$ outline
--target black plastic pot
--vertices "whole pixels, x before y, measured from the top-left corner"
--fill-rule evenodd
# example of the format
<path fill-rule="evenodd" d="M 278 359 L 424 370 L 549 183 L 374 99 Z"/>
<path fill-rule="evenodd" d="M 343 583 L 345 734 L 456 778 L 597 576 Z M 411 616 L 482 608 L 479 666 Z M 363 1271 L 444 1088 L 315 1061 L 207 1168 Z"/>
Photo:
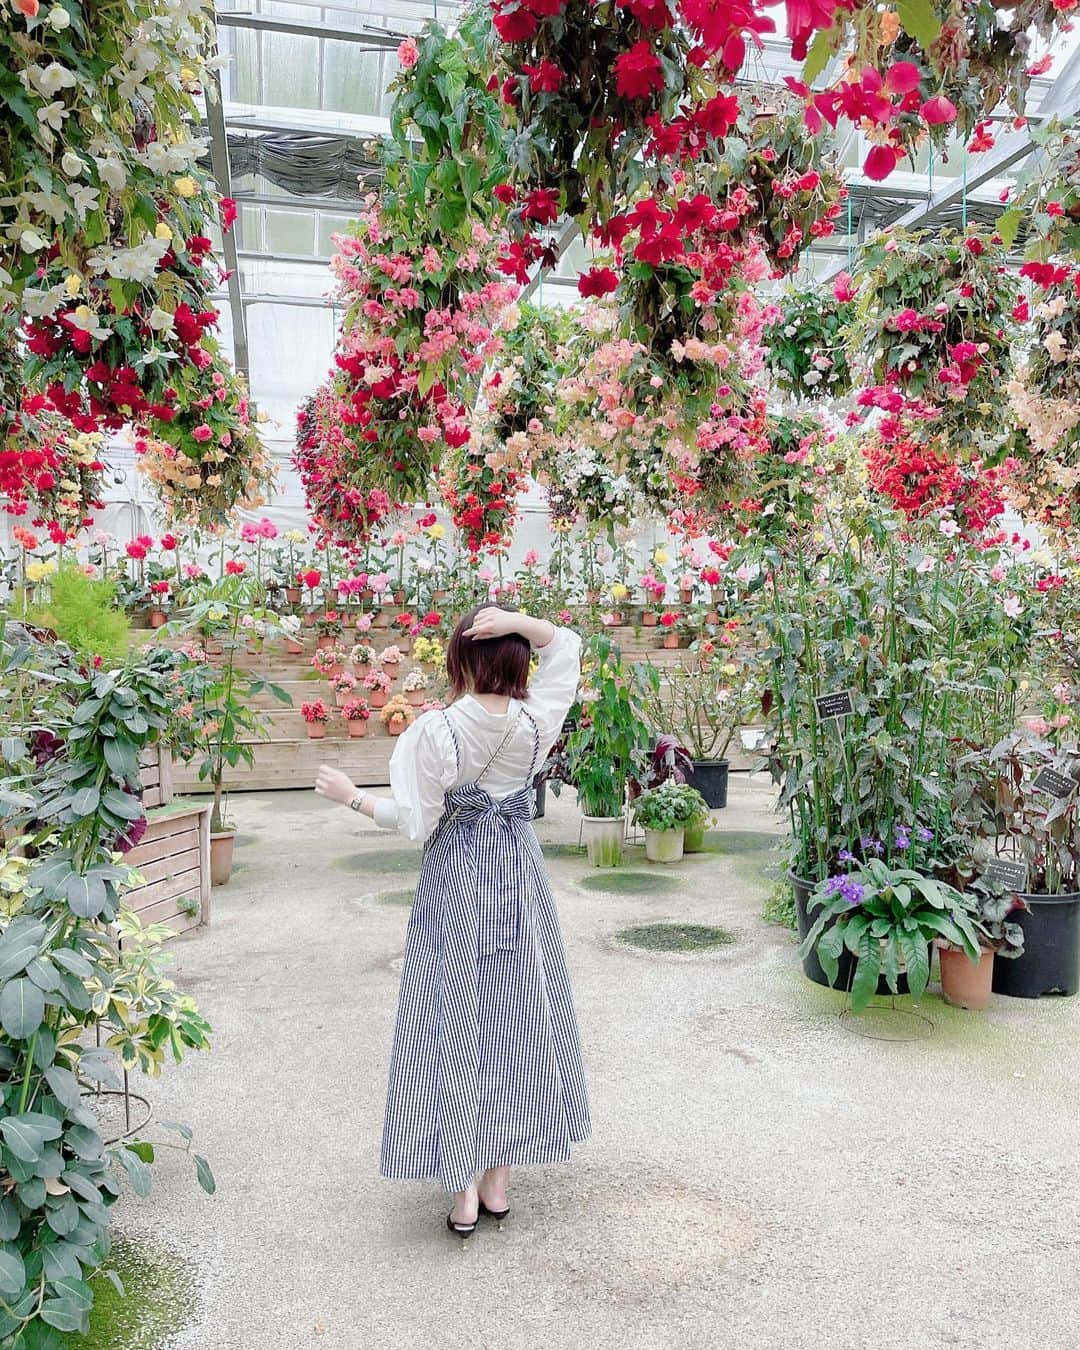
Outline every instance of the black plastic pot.
<path fill-rule="evenodd" d="M 729 766 L 727 758 L 719 760 L 693 760 L 692 769 L 687 782 L 700 793 L 710 809 L 721 809 L 727 806 Z"/>
<path fill-rule="evenodd" d="M 802 960 L 803 972 L 809 980 L 822 986 L 846 990 L 850 988 L 853 979 L 856 960 L 845 947 L 838 958 L 838 968 L 835 984 L 831 984 L 817 956 L 816 950 L 810 950 Z M 814 889 L 814 883 L 789 873 L 788 877 L 794 893 L 799 942 L 803 942 L 816 920 L 817 910 L 812 914 L 808 912 L 808 904 Z M 900 972 L 897 982 L 897 993 L 908 994 L 909 989 L 906 972 Z M 883 974 L 879 977 L 877 995 L 892 995 Z"/>
<path fill-rule="evenodd" d="M 539 819 L 545 817 L 546 805 L 546 779 L 534 779 L 535 801 L 533 819 Z"/>
<path fill-rule="evenodd" d="M 1019 924 L 1024 931 L 1024 952 L 1017 959 L 995 960 L 992 991 L 1012 997 L 1036 998 L 1048 995 L 1075 996 L 1080 990 L 1080 892 L 1060 895 L 1022 895 L 1031 911 L 1018 910 L 1010 914 L 1008 919 Z"/>

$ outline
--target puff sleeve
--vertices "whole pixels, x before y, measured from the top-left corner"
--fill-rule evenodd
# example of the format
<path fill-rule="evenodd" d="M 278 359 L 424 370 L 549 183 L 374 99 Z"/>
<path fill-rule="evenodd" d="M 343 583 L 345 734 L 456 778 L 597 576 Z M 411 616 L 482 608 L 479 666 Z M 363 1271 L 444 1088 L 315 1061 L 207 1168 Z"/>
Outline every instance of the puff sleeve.
<path fill-rule="evenodd" d="M 454 785 L 457 773 L 457 756 L 452 736 L 444 718 L 435 711 L 422 716 L 400 736 L 390 761 L 389 769 L 392 798 L 381 798 L 375 806 L 374 822 L 383 829 L 399 830 L 412 840 L 423 842 L 432 833 L 443 812 L 445 792 Z"/>

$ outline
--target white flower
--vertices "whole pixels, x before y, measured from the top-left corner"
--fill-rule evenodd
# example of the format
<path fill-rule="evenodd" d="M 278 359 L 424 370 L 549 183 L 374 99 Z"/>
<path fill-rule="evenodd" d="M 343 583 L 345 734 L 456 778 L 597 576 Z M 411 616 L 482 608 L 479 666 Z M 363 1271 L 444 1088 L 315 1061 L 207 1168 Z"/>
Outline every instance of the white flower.
<path fill-rule="evenodd" d="M 64 284 L 60 284 L 47 290 L 25 289 L 22 298 L 22 309 L 28 317 L 45 317 L 50 316 L 63 306 L 68 298 Z"/>
<path fill-rule="evenodd" d="M 101 181 L 114 191 L 121 191 L 127 183 L 127 172 L 121 161 L 111 156 L 106 157 L 95 157 L 95 163 Z"/>
<path fill-rule="evenodd" d="M 70 16 L 67 10 L 61 5 L 57 4 L 51 8 L 47 17 L 47 23 L 54 32 L 60 32 L 66 30 L 70 25 Z"/>
<path fill-rule="evenodd" d="M 77 82 L 75 74 L 58 62 L 52 62 L 46 67 L 35 64 L 28 68 L 27 73 L 29 80 L 42 95 L 50 98 L 62 89 L 74 87 Z"/>
<path fill-rule="evenodd" d="M 1003 600 L 1003 609 L 1006 615 L 1011 618 L 1019 617 L 1023 612 L 1023 606 L 1018 596 L 1011 594 Z"/>
<path fill-rule="evenodd" d="M 43 125 L 47 124 L 52 130 L 59 132 L 63 130 L 63 123 L 68 114 L 67 110 L 61 101 L 54 101 L 38 110 L 37 115 L 39 122 Z"/>
<path fill-rule="evenodd" d="M 822 380 L 822 375 L 820 371 L 816 370 L 808 370 L 801 379 L 803 383 L 810 386 L 816 386 Z"/>
<path fill-rule="evenodd" d="M 70 149 L 65 151 L 61 159 L 61 168 L 66 175 L 71 178 L 79 178 L 86 167 L 81 157 Z"/>
<path fill-rule="evenodd" d="M 1066 351 L 1066 341 L 1060 332 L 1054 331 L 1047 335 L 1043 342 L 1044 347 L 1052 360 L 1056 362 L 1064 358 Z"/>
<path fill-rule="evenodd" d="M 22 250 L 27 253 L 35 253 L 47 247 L 47 242 L 40 233 L 31 227 L 27 227 L 20 232 L 19 243 Z"/>
<path fill-rule="evenodd" d="M 120 280 L 131 280 L 146 283 L 154 278 L 160 260 L 168 249 L 168 241 L 146 235 L 140 245 L 126 249 L 116 249 L 105 245 L 88 255 L 87 264 L 90 270 L 99 273 L 105 273 Z"/>
<path fill-rule="evenodd" d="M 56 222 L 61 222 L 69 215 L 68 203 L 59 194 L 43 191 L 26 194 L 26 200 L 39 212 L 47 215 Z"/>
<path fill-rule="evenodd" d="M 933 570 L 936 566 L 934 558 L 928 556 L 920 560 L 915 569 L 918 574 L 925 574 Z"/>
<path fill-rule="evenodd" d="M 81 186 L 73 192 L 72 197 L 75 208 L 80 218 L 84 218 L 88 211 L 96 210 L 101 195 L 98 189 L 87 186 Z"/>
<path fill-rule="evenodd" d="M 149 326 L 157 332 L 167 333 L 172 331 L 174 322 L 173 315 L 156 306 L 152 310 L 148 320 Z"/>
<path fill-rule="evenodd" d="M 960 533 L 960 526 L 956 521 L 950 518 L 945 518 L 940 521 L 939 528 L 940 532 L 948 538 L 952 538 Z"/>

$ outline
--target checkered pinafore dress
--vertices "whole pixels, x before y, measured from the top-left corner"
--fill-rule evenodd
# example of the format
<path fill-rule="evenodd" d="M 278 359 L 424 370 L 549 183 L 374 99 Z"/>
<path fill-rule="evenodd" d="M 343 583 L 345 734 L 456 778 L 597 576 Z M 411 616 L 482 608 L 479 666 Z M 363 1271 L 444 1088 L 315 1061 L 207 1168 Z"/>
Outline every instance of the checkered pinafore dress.
<path fill-rule="evenodd" d="M 478 1172 L 494 1166 L 548 1163 L 568 1159 L 571 1144 L 589 1136 L 589 1113 L 576 1021 L 555 905 L 532 822 L 532 783 L 539 751 L 539 730 L 524 708 L 533 728 L 534 750 L 529 776 L 519 790 L 498 802 L 476 781 L 446 792 L 444 814 L 426 846 L 408 927 L 382 1146 L 381 1171 L 388 1178 L 440 1178 L 448 1192 L 465 1190 Z M 460 770 L 461 754 L 451 720 L 446 717 Z"/>

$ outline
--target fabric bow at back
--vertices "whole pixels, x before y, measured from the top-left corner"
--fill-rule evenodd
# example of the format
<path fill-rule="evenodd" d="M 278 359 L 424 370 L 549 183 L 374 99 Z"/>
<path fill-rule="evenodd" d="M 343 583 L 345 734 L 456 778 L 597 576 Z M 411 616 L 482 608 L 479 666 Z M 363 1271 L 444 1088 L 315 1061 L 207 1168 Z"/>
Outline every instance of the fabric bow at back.
<path fill-rule="evenodd" d="M 461 831 L 463 841 L 467 841 L 473 866 L 466 869 L 466 880 L 474 885 L 478 911 L 478 947 L 480 955 L 490 955 L 497 951 L 513 951 L 518 947 L 522 907 L 531 894 L 532 870 L 523 864 L 520 848 L 527 843 L 520 833 L 532 820 L 533 793 L 530 786 L 525 786 L 499 802 L 477 784 L 465 784 L 445 794 L 450 826 Z"/>

